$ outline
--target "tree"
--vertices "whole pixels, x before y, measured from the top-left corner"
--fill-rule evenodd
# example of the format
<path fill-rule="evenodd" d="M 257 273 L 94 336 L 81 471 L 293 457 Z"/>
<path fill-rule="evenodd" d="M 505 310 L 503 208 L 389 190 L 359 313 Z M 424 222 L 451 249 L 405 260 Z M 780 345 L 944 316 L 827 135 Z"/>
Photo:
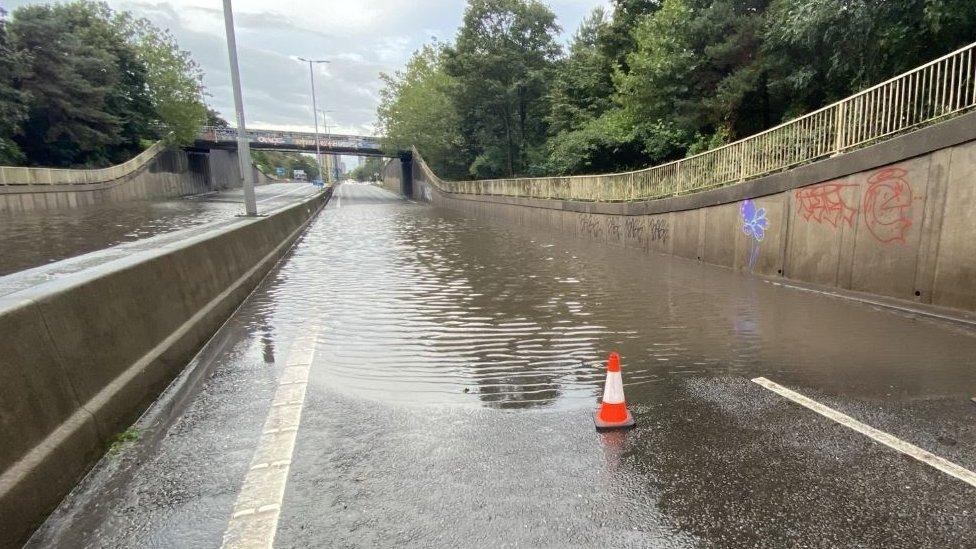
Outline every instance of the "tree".
<path fill-rule="evenodd" d="M 766 0 L 664 0 L 659 10 L 642 21 L 634 31 L 636 49 L 627 56 L 627 69 L 616 72 L 618 101 L 643 144 L 645 152 L 652 162 L 666 160 L 687 152 L 694 153 L 770 126 L 769 105 L 764 59 L 760 54 L 762 26 Z"/>
<path fill-rule="evenodd" d="M 19 53 L 12 50 L 8 44 L 6 30 L 6 16 L 7 12 L 0 8 L 0 73 L 9 76 L 0 80 L 0 165 L 18 165 L 26 159 L 12 136 L 19 133 L 21 124 L 26 117 L 26 94 L 19 90 L 18 84 L 22 62 Z"/>
<path fill-rule="evenodd" d="M 868 0 L 775 0 L 770 7 L 766 20 L 763 48 L 771 69 L 771 88 L 786 102 L 785 115 L 790 116 L 811 110 L 896 75 L 976 40 L 976 12 L 972 0 L 903 0 L 896 2 L 880 2 Z"/>
<path fill-rule="evenodd" d="M 252 160 L 255 165 L 266 174 L 275 175 L 276 168 L 280 167 L 285 169 L 288 176 L 291 176 L 293 170 L 299 169 L 304 171 L 309 180 L 313 180 L 319 178 L 319 170 L 316 164 L 315 158 L 311 155 L 301 153 L 265 150 L 252 150 Z"/>
<path fill-rule="evenodd" d="M 657 11 L 662 4 L 662 0 L 613 0 L 613 17 L 601 30 L 599 37 L 599 45 L 603 55 L 609 59 L 615 67 L 626 69 L 627 65 L 627 55 L 635 50 L 634 30 L 640 22 Z"/>
<path fill-rule="evenodd" d="M 451 89 L 454 85 L 453 79 L 444 72 L 442 61 L 443 46 L 435 43 L 424 47 L 413 54 L 404 70 L 391 75 L 383 73 L 379 76 L 384 83 L 377 113 L 379 130 L 384 148 L 391 154 L 416 146 L 432 168 L 443 177 L 462 177 L 467 173 L 468 157 L 461 152 L 461 140 L 459 130 L 459 119 L 451 98 Z"/>
<path fill-rule="evenodd" d="M 560 49 L 555 40 L 559 28 L 550 9 L 536 0 L 470 0 L 454 46 L 445 50 L 445 70 L 457 83 L 452 87 L 452 99 L 459 116 L 462 137 L 473 158 L 469 171 L 475 177 L 513 176 L 541 172 L 545 157 L 546 117 L 548 112 L 547 89 Z"/>
<path fill-rule="evenodd" d="M 596 8 L 581 25 L 570 44 L 568 56 L 560 63 L 549 93 L 550 108 L 548 117 L 550 137 L 547 143 L 547 172 L 565 174 L 616 170 L 642 159 L 639 146 L 635 143 L 632 132 L 625 126 L 617 112 L 611 112 L 615 107 L 614 98 L 615 90 L 612 76 L 615 63 L 607 54 L 602 42 L 609 34 L 610 23 L 601 8 Z"/>
<path fill-rule="evenodd" d="M 107 150 L 124 145 L 123 138 L 126 109 L 124 87 L 140 79 L 138 74 L 127 75 L 127 81 L 123 81 L 117 52 L 123 47 L 124 39 L 109 23 L 107 9 L 102 5 L 84 2 L 51 6 L 26 6 L 18 9 L 8 27 L 10 45 L 23 54 L 24 68 L 20 82 L 21 90 L 30 97 L 28 118 L 23 124 L 23 133 L 15 138 L 32 163 L 49 165 L 96 164 L 109 162 Z M 137 96 L 141 91 L 131 89 Z"/>
<path fill-rule="evenodd" d="M 229 124 L 226 119 L 221 116 L 220 113 L 213 109 L 208 107 L 207 112 L 206 125 L 209 126 L 221 128 L 228 128 Z"/>
<path fill-rule="evenodd" d="M 0 68 L 7 77 L 0 85 L 0 159 L 37 165 L 91 167 L 121 162 L 141 151 L 147 143 L 165 135 L 175 144 L 192 143 L 207 116 L 200 71 L 186 52 L 180 50 L 171 35 L 154 27 L 146 20 L 134 20 L 128 13 L 112 11 L 105 3 L 79 0 L 65 4 L 24 6 L 16 10 L 0 36 L 3 53 Z"/>
<path fill-rule="evenodd" d="M 378 180 L 382 177 L 382 173 L 385 166 L 386 160 L 378 157 L 366 157 L 359 165 L 350 172 L 349 177 L 358 181 L 371 181 Z"/>
<path fill-rule="evenodd" d="M 596 118 L 613 107 L 614 84 L 612 79 L 613 61 L 606 56 L 600 47 L 599 39 L 609 24 L 602 8 L 597 8 L 584 20 L 571 41 L 568 55 L 558 66 L 549 94 L 550 109 L 548 114 L 549 130 L 554 135 L 561 132 L 580 128 L 587 122 Z"/>
<path fill-rule="evenodd" d="M 160 130 L 164 137 L 174 144 L 187 145 L 194 141 L 208 119 L 209 111 L 203 99 L 202 71 L 192 58 L 189 52 L 180 49 L 171 33 L 160 30 L 144 19 L 131 22 L 133 40 L 136 51 L 146 67 L 150 103 L 160 126 Z"/>

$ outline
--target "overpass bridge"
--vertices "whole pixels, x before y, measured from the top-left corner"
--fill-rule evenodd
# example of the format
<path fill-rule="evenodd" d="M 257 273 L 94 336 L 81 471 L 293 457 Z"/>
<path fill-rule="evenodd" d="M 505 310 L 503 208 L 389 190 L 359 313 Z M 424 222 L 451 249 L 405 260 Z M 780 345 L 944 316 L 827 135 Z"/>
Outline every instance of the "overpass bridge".
<path fill-rule="evenodd" d="M 250 129 L 246 132 L 250 149 L 277 150 L 311 152 L 316 152 L 316 134 L 312 132 L 254 129 Z M 343 154 L 359 156 L 394 156 L 383 151 L 377 137 L 339 134 L 321 134 L 317 135 L 319 149 L 322 154 Z M 237 129 L 229 127 L 211 127 L 203 128 L 194 145 L 198 149 L 237 149 Z"/>

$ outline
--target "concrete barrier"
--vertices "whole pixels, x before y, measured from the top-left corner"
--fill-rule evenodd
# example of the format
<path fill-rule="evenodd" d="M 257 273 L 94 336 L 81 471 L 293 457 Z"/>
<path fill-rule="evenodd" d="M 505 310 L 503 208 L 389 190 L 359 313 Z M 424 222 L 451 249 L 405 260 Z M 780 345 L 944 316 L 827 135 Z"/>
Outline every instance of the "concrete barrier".
<path fill-rule="evenodd" d="M 158 144 L 127 163 L 99 170 L 74 170 L 35 168 L 16 168 L 0 167 L 0 173 L 5 173 L 6 183 L 0 182 L 0 213 L 85 207 L 101 203 L 184 196 L 237 187 L 241 184 L 240 169 L 235 151 L 216 150 L 206 151 L 167 149 Z M 269 177 L 252 167 L 257 184 L 269 183 Z"/>
<path fill-rule="evenodd" d="M 0 538 L 0 547 L 19 545 L 101 456 L 114 436 L 130 426 L 276 263 L 329 198 L 332 189 L 263 218 L 241 219 L 227 226 L 154 250 L 140 253 L 0 298 L 0 412 Z"/>
<path fill-rule="evenodd" d="M 608 203 L 466 194 L 446 192 L 417 153 L 413 160 L 413 198 L 466 212 L 644 251 L 670 254 L 728 268 L 968 312 L 976 311 L 976 209 L 976 112 L 859 150 L 733 186 L 658 200 Z M 397 170 L 390 168 L 384 172 L 393 187 Z"/>

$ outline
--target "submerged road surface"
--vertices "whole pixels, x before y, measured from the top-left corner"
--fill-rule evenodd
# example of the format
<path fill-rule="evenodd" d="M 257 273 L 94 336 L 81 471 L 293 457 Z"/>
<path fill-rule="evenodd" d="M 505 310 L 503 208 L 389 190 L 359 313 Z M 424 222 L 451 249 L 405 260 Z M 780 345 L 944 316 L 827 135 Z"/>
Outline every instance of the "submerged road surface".
<path fill-rule="evenodd" d="M 404 201 L 374 187 L 344 185 L 285 262 L 264 282 L 190 366 L 209 375 L 184 412 L 158 433 L 144 421 L 141 440 L 109 455 L 33 539 L 35 545 L 118 547 L 210 547 L 268 543 L 281 547 L 369 546 L 912 547 L 972 547 L 976 536 L 976 487 L 964 479 L 976 467 L 975 336 L 968 328 L 776 285 L 761 279 L 663 256 L 641 254 L 520 230 Z M 638 424 L 633 431 L 597 434 L 591 417 L 603 388 L 603 361 L 612 349 L 621 353 L 626 396 Z M 792 393 L 823 407 L 819 412 L 790 399 Z M 956 468 L 921 462 L 917 450 Z M 865 432 L 903 443 L 881 444 Z"/>
<path fill-rule="evenodd" d="M 0 216 L 0 236 L 3 242 L 3 252 L 0 256 L 0 276 L 128 242 L 135 241 L 174 231 L 230 218 L 243 212 L 242 189 L 233 189 L 195 197 L 110 203 L 74 209 L 8 212 Z M 306 198 L 318 190 L 308 183 L 274 183 L 255 187 L 255 192 L 259 210 L 268 210 Z"/>

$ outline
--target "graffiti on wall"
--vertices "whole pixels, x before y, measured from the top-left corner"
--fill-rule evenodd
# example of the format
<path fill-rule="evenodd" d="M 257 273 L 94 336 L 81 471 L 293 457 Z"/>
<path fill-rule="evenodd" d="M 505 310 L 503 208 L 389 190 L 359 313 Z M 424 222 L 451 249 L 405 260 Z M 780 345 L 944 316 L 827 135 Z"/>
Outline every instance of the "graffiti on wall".
<path fill-rule="evenodd" d="M 667 219 L 657 218 L 649 219 L 638 217 L 629 217 L 625 219 L 624 228 L 624 234 L 627 239 L 637 241 L 643 247 L 650 243 L 659 242 L 666 244 L 670 234 L 670 227 Z"/>
<path fill-rule="evenodd" d="M 905 243 L 905 237 L 913 222 L 909 216 L 912 199 L 912 189 L 904 178 L 907 172 L 898 168 L 888 168 L 875 173 L 868 181 L 868 187 L 864 195 L 862 207 L 865 223 L 872 235 L 880 242 L 885 244 L 893 242 Z"/>
<path fill-rule="evenodd" d="M 621 240 L 621 229 L 620 222 L 619 218 L 615 217 L 610 217 L 607 221 L 607 230 L 608 238 L 612 240 Z"/>
<path fill-rule="evenodd" d="M 635 240 L 640 243 L 643 244 L 645 240 L 644 233 L 644 226 L 642 223 L 640 218 L 633 217 L 629 217 L 625 220 L 625 224 L 624 228 L 626 237 L 629 240 Z"/>
<path fill-rule="evenodd" d="M 587 236 L 596 239 L 601 239 L 603 236 L 603 227 L 598 217 L 590 215 L 579 216 L 579 234 Z"/>
<path fill-rule="evenodd" d="M 850 188 L 857 188 L 858 184 L 847 184 L 831 182 L 798 189 L 794 192 L 800 207 L 799 211 L 805 220 L 820 223 L 828 223 L 834 227 L 838 227 L 840 223 L 845 222 L 852 228 L 858 212 L 856 207 L 849 204 L 845 197 L 845 191 Z"/>
<path fill-rule="evenodd" d="M 909 228 L 913 225 L 910 208 L 914 198 L 912 189 L 906 178 L 907 170 L 891 167 L 878 170 L 868 178 L 867 185 L 858 208 L 856 194 L 862 189 L 860 184 L 830 182 L 795 190 L 799 213 L 806 221 L 829 225 L 836 228 L 845 223 L 852 228 L 860 213 L 867 229 L 874 239 L 883 244 L 896 243 L 905 244 Z"/>
<path fill-rule="evenodd" d="M 766 230 L 770 227 L 766 215 L 765 208 L 758 208 L 753 200 L 746 200 L 743 201 L 740 207 L 740 212 L 742 220 L 742 230 L 749 238 L 750 243 L 749 258 L 749 264 L 750 268 L 754 267 L 758 259 L 760 251 L 760 244 L 764 239 Z"/>
<path fill-rule="evenodd" d="M 656 218 L 651 221 L 650 228 L 650 238 L 651 242 L 655 242 L 659 241 L 663 243 L 667 243 L 670 231 L 669 223 L 665 220 Z"/>

